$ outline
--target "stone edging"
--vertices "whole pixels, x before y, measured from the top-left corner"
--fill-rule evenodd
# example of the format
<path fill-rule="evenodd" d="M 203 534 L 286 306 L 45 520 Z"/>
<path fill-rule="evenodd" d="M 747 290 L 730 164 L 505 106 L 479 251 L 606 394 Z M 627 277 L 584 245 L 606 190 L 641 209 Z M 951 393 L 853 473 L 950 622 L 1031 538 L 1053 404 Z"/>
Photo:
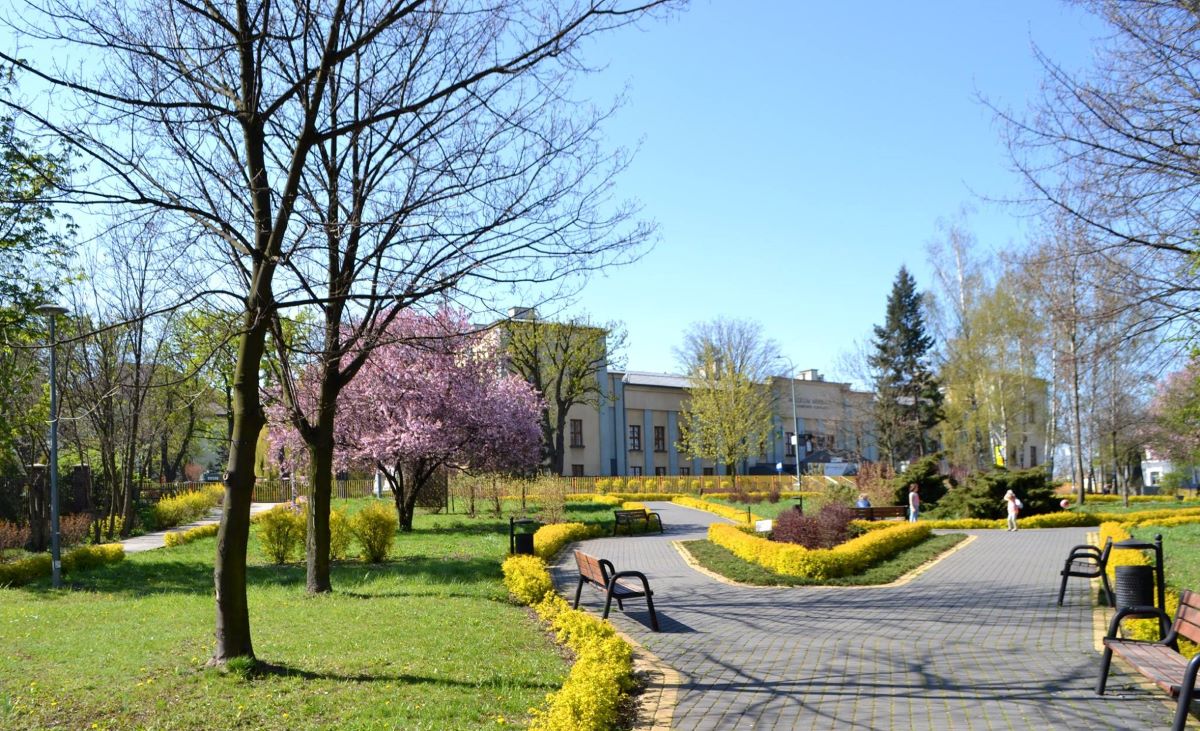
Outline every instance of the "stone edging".
<path fill-rule="evenodd" d="M 934 559 L 915 568 L 890 583 L 864 586 L 805 585 L 801 586 L 767 586 L 747 584 L 733 580 L 711 571 L 700 565 L 683 545 L 681 541 L 672 541 L 672 545 L 690 568 L 712 579 L 727 585 L 748 589 L 781 591 L 808 588 L 819 588 L 833 590 L 864 590 L 897 587 L 902 586 L 914 580 L 923 573 L 973 542 L 978 536 L 968 533 L 966 538 Z"/>

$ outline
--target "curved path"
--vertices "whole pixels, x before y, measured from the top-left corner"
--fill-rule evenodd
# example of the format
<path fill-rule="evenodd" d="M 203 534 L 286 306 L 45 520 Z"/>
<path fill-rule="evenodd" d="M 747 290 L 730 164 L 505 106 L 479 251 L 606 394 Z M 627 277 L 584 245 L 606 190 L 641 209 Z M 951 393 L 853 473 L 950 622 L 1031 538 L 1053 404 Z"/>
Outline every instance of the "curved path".
<path fill-rule="evenodd" d="M 613 622 L 682 675 L 671 727 L 680 731 L 746 729 L 1010 729 L 1169 728 L 1173 707 L 1115 665 L 1105 697 L 1093 692 L 1099 664 L 1087 581 L 1072 578 L 1063 607 L 1056 607 L 1060 565 L 1072 545 L 1084 542 L 1085 529 L 977 531 L 977 539 L 902 586 L 871 588 L 747 588 L 722 583 L 689 568 L 671 541 L 704 538 L 707 525 L 722 518 L 667 503 L 650 503 L 667 527 L 666 533 L 585 541 L 584 550 L 613 561 L 618 569 L 639 569 L 649 575 L 663 632 L 650 632 L 644 603 L 631 601 L 625 614 L 613 608 Z M 573 598 L 577 573 L 569 550 L 554 566 L 555 579 L 565 596 Z M 598 612 L 603 608 L 603 595 L 585 588 L 581 605 Z"/>

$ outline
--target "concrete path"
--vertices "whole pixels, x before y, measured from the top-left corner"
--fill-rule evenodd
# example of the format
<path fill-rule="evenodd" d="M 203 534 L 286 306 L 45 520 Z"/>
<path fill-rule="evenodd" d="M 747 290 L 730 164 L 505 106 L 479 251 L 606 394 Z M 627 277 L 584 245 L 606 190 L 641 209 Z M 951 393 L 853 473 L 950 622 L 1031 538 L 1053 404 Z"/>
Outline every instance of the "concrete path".
<path fill-rule="evenodd" d="M 126 553 L 134 553 L 157 549 L 165 547 L 165 537 L 167 533 L 181 532 L 199 526 L 219 523 L 222 511 L 218 508 L 213 508 L 207 517 L 198 521 L 166 530 L 148 533 L 121 541 Z M 274 507 L 276 503 L 251 503 L 251 512 L 252 516 Z"/>
<path fill-rule="evenodd" d="M 976 531 L 977 539 L 903 586 L 882 588 L 747 588 L 722 583 L 690 569 L 670 542 L 704 537 L 707 525 L 722 518 L 666 503 L 648 504 L 662 515 L 667 534 L 597 539 L 585 542 L 587 552 L 612 560 L 618 569 L 642 569 L 650 579 L 663 633 L 650 632 L 644 603 L 630 601 L 628 614 L 613 610 L 612 621 L 683 676 L 671 727 L 680 731 L 748 729 L 1144 729 L 1169 727 L 1173 709 L 1161 692 L 1148 690 L 1115 665 L 1105 697 L 1093 692 L 1100 657 L 1094 647 L 1092 610 L 1087 580 L 1072 578 L 1063 607 L 1056 607 L 1060 565 L 1072 545 L 1084 542 L 1085 529 Z M 572 555 L 565 553 L 553 569 L 563 595 L 573 598 L 577 576 Z M 600 613 L 603 595 L 585 588 L 583 606 Z"/>

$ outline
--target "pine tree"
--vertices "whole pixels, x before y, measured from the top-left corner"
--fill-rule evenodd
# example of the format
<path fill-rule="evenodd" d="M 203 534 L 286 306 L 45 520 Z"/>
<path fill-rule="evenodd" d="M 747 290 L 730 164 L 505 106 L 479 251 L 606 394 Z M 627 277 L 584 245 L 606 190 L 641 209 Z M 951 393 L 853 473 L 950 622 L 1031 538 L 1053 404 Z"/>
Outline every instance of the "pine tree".
<path fill-rule="evenodd" d="M 888 298 L 885 324 L 874 328 L 873 344 L 876 351 L 868 358 L 875 375 L 876 396 L 875 413 L 881 458 L 895 465 L 902 461 L 921 457 L 935 449 L 928 432 L 942 420 L 942 395 L 929 361 L 934 340 L 926 331 L 920 294 L 916 290 L 915 281 L 905 267 L 901 267 Z"/>

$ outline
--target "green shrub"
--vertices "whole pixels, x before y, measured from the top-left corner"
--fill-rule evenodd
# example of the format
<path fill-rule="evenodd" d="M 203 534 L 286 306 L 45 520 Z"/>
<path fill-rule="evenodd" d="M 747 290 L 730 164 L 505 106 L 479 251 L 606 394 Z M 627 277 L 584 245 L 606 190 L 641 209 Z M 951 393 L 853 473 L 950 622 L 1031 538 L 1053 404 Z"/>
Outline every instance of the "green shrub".
<path fill-rule="evenodd" d="M 909 486 L 914 483 L 918 485 L 922 511 L 926 508 L 938 503 L 947 492 L 946 479 L 940 473 L 941 453 L 936 453 L 924 457 L 911 464 L 905 472 L 895 475 L 888 483 L 892 489 L 894 505 L 908 505 Z"/>
<path fill-rule="evenodd" d="M 306 522 L 302 513 L 296 511 L 285 505 L 280 505 L 259 515 L 257 534 L 260 542 L 268 558 L 276 564 L 286 563 L 290 555 L 303 545 L 306 533 Z"/>
<path fill-rule="evenodd" d="M 342 560 L 347 557 L 353 534 L 349 519 L 343 509 L 331 510 L 329 521 L 330 533 L 330 558 L 336 560 Z"/>
<path fill-rule="evenodd" d="M 64 554 L 62 560 L 62 568 L 64 572 L 89 569 L 123 560 L 125 556 L 122 544 L 108 544 L 99 546 L 81 546 Z M 0 564 L 0 586 L 19 586 L 52 574 L 51 556 L 47 553 L 41 553 L 21 560 Z"/>
<path fill-rule="evenodd" d="M 1022 502 L 1021 518 L 1046 513 L 1062 511 L 1043 467 L 1012 471 L 1002 467 L 970 475 L 963 485 L 953 488 L 938 502 L 937 509 L 931 512 L 930 517 L 951 519 L 962 518 L 998 519 L 1005 518 L 1006 508 L 1003 497 L 1007 490 L 1012 490 Z"/>
<path fill-rule="evenodd" d="M 394 511 L 383 503 L 372 502 L 350 518 L 351 529 L 359 541 L 362 559 L 372 563 L 379 563 L 387 558 L 398 527 L 398 519 Z"/>

